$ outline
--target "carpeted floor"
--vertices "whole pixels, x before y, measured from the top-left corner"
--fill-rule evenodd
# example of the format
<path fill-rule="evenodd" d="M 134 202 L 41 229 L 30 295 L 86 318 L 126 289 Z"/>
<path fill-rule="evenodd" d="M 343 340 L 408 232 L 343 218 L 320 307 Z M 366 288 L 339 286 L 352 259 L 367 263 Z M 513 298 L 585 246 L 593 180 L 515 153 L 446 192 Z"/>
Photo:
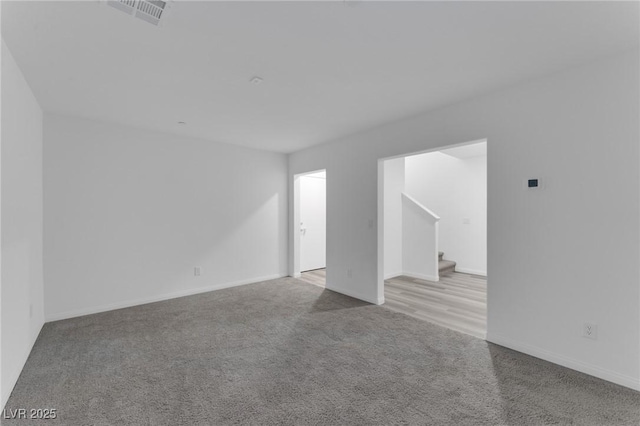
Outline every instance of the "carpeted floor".
<path fill-rule="evenodd" d="M 291 278 L 282 279 L 46 324 L 5 409 L 56 408 L 57 420 L 30 422 L 40 425 L 118 425 L 335 424 L 518 425 L 567 424 L 592 425 L 638 425 L 640 421 L 640 393 L 596 379 L 381 307 L 370 305 Z M 23 420 L 4 420 L 3 425 L 30 424 Z"/>

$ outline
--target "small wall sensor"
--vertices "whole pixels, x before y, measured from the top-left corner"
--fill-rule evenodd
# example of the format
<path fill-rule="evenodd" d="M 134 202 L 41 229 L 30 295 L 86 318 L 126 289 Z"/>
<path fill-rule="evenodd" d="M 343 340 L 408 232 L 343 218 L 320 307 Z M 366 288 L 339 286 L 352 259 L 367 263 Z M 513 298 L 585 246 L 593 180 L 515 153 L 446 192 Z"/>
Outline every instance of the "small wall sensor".
<path fill-rule="evenodd" d="M 264 80 L 260 77 L 256 76 L 252 78 L 251 77 L 250 81 L 252 84 L 257 85 L 261 84 L 263 81 Z"/>
<path fill-rule="evenodd" d="M 529 179 L 525 179 L 525 188 L 530 189 L 542 189 L 542 181 L 538 178 L 533 178 Z"/>

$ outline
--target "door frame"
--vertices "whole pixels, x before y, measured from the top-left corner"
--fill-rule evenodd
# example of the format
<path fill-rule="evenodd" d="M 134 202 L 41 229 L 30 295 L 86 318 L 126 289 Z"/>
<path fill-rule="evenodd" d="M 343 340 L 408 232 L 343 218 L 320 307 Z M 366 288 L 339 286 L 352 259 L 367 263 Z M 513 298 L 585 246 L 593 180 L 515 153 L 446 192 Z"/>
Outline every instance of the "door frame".
<path fill-rule="evenodd" d="M 384 186 L 385 182 L 384 165 L 384 161 L 400 158 L 405 158 L 410 156 L 424 154 L 432 152 L 484 142 L 487 144 L 487 163 L 489 162 L 489 138 L 485 137 L 464 142 L 449 144 L 418 151 L 404 153 L 377 159 L 377 176 L 378 180 L 377 185 L 377 272 L 376 287 L 378 304 L 384 304 L 384 224 L 385 220 L 384 215 Z M 489 333 L 490 297 L 489 274 L 489 252 L 487 249 L 487 306 L 486 337 Z M 487 247 L 489 243 L 490 230 L 488 226 L 490 213 L 487 206 Z M 487 164 L 487 197 L 489 196 L 489 169 Z"/>
<path fill-rule="evenodd" d="M 328 178 L 327 170 L 324 168 L 292 175 L 293 177 L 293 214 L 291 226 L 293 249 L 293 258 L 291 264 L 290 276 L 296 278 L 301 277 L 300 264 L 300 182 L 299 178 L 308 175 L 318 173 L 324 171 L 326 175 L 326 180 Z M 329 198 L 325 194 L 325 199 Z"/>

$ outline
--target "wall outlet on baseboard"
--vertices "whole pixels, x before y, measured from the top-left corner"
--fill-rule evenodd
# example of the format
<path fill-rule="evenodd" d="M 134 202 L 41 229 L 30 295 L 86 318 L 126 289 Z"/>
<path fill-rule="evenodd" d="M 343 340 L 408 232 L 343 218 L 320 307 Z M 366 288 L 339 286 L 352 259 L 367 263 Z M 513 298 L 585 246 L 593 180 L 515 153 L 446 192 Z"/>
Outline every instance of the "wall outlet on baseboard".
<path fill-rule="evenodd" d="M 194 276 L 201 276 L 202 270 L 203 269 L 199 266 L 195 266 L 197 267 L 194 267 Z"/>
<path fill-rule="evenodd" d="M 597 324 L 591 323 L 584 323 L 583 326 L 583 331 L 582 333 L 583 337 L 588 338 L 593 340 L 597 340 L 598 336 L 598 329 Z"/>

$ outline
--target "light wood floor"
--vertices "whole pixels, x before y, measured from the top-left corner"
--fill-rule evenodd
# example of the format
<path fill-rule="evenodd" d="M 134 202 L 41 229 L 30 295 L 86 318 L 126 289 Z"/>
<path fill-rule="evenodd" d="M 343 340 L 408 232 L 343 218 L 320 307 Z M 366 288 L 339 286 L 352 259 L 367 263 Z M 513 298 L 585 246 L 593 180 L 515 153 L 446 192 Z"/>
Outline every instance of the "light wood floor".
<path fill-rule="evenodd" d="M 418 279 L 407 276 L 399 276 L 385 281 L 385 307 L 404 314 L 480 338 L 486 339 L 486 298 L 487 286 L 485 277 L 461 273 L 453 273 L 442 277 L 439 282 L 435 282 Z M 326 269 L 318 269 L 301 273 L 300 280 L 317 286 L 325 287 L 326 281 Z"/>
<path fill-rule="evenodd" d="M 459 273 L 453 273 L 441 277 L 439 282 L 428 281 L 405 276 L 398 276 L 385 281 L 385 307 L 398 312 L 483 339 L 486 339 L 486 299 L 487 289 L 486 278 L 475 275 Z"/>
<path fill-rule="evenodd" d="M 307 271 L 302 273 L 300 279 L 308 283 L 322 287 L 325 287 L 326 281 L 326 269 L 316 269 L 318 270 Z"/>

